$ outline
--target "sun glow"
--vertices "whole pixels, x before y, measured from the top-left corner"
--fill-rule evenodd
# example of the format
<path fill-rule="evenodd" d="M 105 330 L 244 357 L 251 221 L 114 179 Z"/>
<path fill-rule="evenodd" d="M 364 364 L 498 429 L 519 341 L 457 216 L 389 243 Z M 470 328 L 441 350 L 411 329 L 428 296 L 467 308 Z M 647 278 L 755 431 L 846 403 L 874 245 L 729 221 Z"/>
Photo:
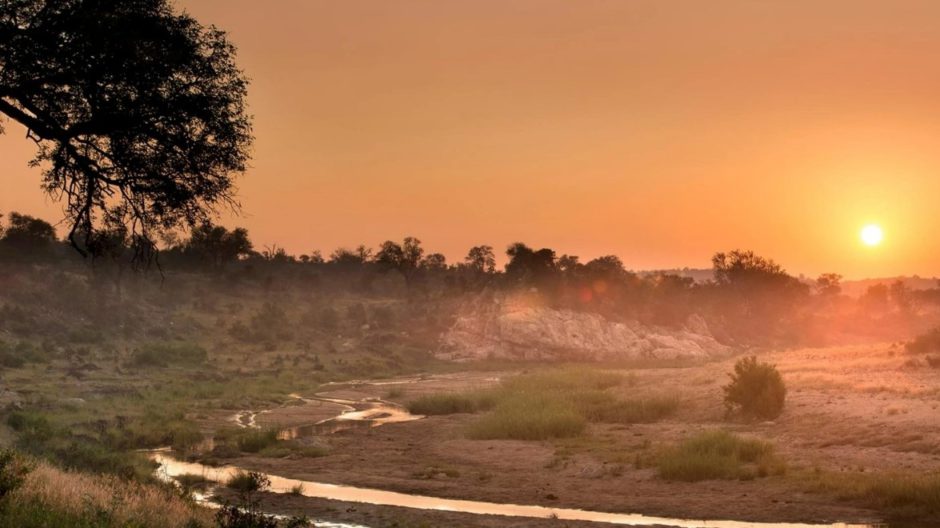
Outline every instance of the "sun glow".
<path fill-rule="evenodd" d="M 872 224 L 864 226 L 860 233 L 860 237 L 863 243 L 868 246 L 877 246 L 883 241 L 883 232 L 880 226 Z"/>

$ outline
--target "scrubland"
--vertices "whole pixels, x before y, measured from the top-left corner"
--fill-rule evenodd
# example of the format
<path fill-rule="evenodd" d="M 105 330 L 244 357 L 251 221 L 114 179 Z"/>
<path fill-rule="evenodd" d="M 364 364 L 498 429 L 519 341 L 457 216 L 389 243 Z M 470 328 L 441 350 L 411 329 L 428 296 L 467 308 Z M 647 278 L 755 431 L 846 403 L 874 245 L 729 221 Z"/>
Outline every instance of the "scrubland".
<path fill-rule="evenodd" d="M 178 457 L 301 479 L 453 498 L 695 518 L 730 518 L 763 521 L 853 521 L 932 522 L 940 518 L 937 499 L 940 468 L 940 379 L 931 361 L 938 354 L 930 333 L 906 346 L 902 340 L 859 339 L 853 344 L 739 346 L 728 356 L 687 360 L 647 358 L 610 362 L 536 362 L 494 358 L 456 364 L 434 357 L 438 341 L 466 293 L 442 296 L 433 284 L 416 293 L 401 280 L 378 275 L 367 290 L 320 284 L 314 279 L 246 269 L 209 278 L 202 273 L 168 275 L 164 282 L 133 275 L 120 284 L 66 269 L 18 267 L 0 278 L 1 438 L 35 466 L 23 486 L 3 500 L 5 525 L 148 526 L 151 504 L 164 500 L 163 517 L 178 526 L 215 526 L 214 514 L 158 482 L 143 450 L 168 446 Z M 368 525 L 530 526 L 532 522 L 339 503 L 292 494 L 261 494 L 263 507 L 272 512 L 358 522 Z M 722 391 L 735 362 L 745 352 L 777 366 L 788 389 L 784 413 L 770 422 L 726 414 Z M 385 400 L 426 417 L 420 420 L 291 437 L 282 432 L 311 425 L 343 412 L 343 404 L 311 399 L 314 395 L 346 401 Z M 192 474 L 179 480 L 184 492 L 215 486 Z M 92 489 L 87 500 L 68 491 Z"/>

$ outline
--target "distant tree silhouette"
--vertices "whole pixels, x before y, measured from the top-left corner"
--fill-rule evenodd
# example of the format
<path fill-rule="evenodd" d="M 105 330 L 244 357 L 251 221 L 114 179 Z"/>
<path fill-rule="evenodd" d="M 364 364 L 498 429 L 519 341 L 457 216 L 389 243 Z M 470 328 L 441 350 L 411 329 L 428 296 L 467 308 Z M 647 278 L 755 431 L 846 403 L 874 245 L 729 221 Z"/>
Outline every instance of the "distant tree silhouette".
<path fill-rule="evenodd" d="M 418 269 L 422 259 L 424 252 L 419 239 L 412 237 L 406 237 L 401 245 L 392 241 L 386 241 L 381 244 L 379 250 L 376 254 L 374 260 L 378 264 L 385 269 L 393 269 L 402 273 L 408 281 L 413 275 L 414 271 Z"/>
<path fill-rule="evenodd" d="M 33 163 L 43 167 L 43 187 L 46 192 L 65 201 L 66 216 L 71 226 L 68 238 L 80 252 L 89 245 L 77 243 L 78 234 L 89 239 L 109 221 L 127 224 L 137 248 L 146 247 L 154 232 L 202 222 L 220 205 L 234 205 L 232 174 L 245 171 L 252 131 L 245 105 L 247 80 L 234 62 L 235 50 L 220 30 L 204 27 L 189 15 L 175 12 L 170 0 L 11 0 L 0 3 L 0 112 L 27 129 L 27 136 L 39 147 Z"/>
<path fill-rule="evenodd" d="M 626 271 L 620 258 L 614 255 L 606 255 L 592 260 L 584 265 L 584 272 L 591 280 L 601 280 L 616 281 L 620 279 Z"/>
<path fill-rule="evenodd" d="M 819 295 L 828 296 L 836 296 L 840 294 L 842 290 L 841 285 L 842 275 L 835 273 L 825 273 L 816 278 L 816 290 Z"/>
<path fill-rule="evenodd" d="M 388 240 L 379 245 L 379 249 L 375 256 L 375 262 L 387 269 L 399 269 L 403 266 L 404 258 L 404 252 L 401 245 L 393 241 Z"/>
<path fill-rule="evenodd" d="M 495 272 L 496 261 L 492 246 L 483 245 L 473 247 L 469 250 L 467 255 L 464 260 L 465 264 L 471 269 L 483 273 L 491 273 Z"/>
<path fill-rule="evenodd" d="M 236 228 L 230 231 L 224 227 L 211 224 L 207 222 L 195 227 L 192 231 L 190 239 L 186 243 L 186 251 L 214 267 L 222 267 L 228 263 L 250 256 L 254 250 L 246 229 L 242 228 Z"/>
<path fill-rule="evenodd" d="M 570 274 L 577 273 L 583 266 L 580 264 L 578 256 L 569 255 L 565 254 L 558 258 L 556 266 L 559 271 L 563 273 Z"/>
<path fill-rule="evenodd" d="M 902 280 L 896 280 L 889 286 L 889 294 L 891 299 L 900 312 L 907 313 L 914 309 L 914 298 L 910 289 Z"/>
<path fill-rule="evenodd" d="M 416 269 L 419 265 L 425 252 L 425 251 L 421 246 L 421 241 L 414 237 L 406 237 L 403 242 L 402 248 L 403 256 L 403 263 L 406 268 L 410 270 Z"/>
<path fill-rule="evenodd" d="M 4 251 L 20 259 L 29 259 L 46 256 L 50 253 L 57 241 L 54 227 L 46 221 L 27 215 L 11 212 L 1 241 Z"/>
<path fill-rule="evenodd" d="M 420 265 L 422 269 L 433 271 L 443 271 L 447 269 L 446 258 L 442 253 L 432 253 L 423 258 Z"/>
<path fill-rule="evenodd" d="M 549 279 L 555 271 L 555 251 L 547 248 L 534 250 L 522 243 L 513 243 L 507 250 L 507 255 L 510 259 L 506 266 L 506 277 L 513 281 L 524 282 L 543 282 Z"/>
<path fill-rule="evenodd" d="M 366 263 L 367 259 L 366 253 L 362 251 L 351 250 L 347 248 L 338 248 L 330 254 L 329 263 L 332 265 L 346 270 L 350 270 L 361 266 Z M 364 246 L 359 247 L 364 249 Z"/>
<path fill-rule="evenodd" d="M 808 296 L 808 286 L 786 273 L 784 269 L 772 260 L 760 256 L 751 251 L 734 250 L 728 253 L 718 253 L 712 258 L 715 284 L 724 307 L 720 309 L 727 316 L 737 320 L 737 330 L 740 334 L 755 338 L 761 335 L 771 336 L 785 326 L 784 320 L 795 317 L 794 309 L 802 298 Z"/>

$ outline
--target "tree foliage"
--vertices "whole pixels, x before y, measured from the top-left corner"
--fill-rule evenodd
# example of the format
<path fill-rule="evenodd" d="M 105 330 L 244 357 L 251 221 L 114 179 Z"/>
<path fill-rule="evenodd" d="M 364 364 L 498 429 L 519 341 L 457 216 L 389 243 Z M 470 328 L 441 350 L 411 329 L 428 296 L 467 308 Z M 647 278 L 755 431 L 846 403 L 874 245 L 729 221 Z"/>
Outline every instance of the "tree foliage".
<path fill-rule="evenodd" d="M 32 164 L 43 168 L 42 186 L 47 193 L 64 201 L 70 240 L 82 252 L 90 239 L 106 222 L 128 224 L 133 240 L 148 242 L 156 232 L 201 223 L 221 204 L 234 205 L 232 175 L 245 171 L 252 131 L 245 104 L 247 80 L 235 63 L 235 49 L 222 31 L 201 25 L 189 15 L 175 12 L 170 0 L 9 0 L 0 3 L 0 112 L 27 129 L 27 135 L 38 147 Z M 79 245 L 78 236 L 87 238 Z"/>

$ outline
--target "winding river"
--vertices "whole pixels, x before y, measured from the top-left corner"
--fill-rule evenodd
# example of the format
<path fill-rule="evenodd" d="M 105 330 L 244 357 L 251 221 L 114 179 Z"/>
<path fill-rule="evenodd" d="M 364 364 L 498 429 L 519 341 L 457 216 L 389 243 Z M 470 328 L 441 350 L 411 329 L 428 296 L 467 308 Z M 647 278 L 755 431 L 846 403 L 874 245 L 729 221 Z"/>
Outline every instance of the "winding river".
<path fill-rule="evenodd" d="M 271 474 L 266 475 L 271 480 L 270 493 L 300 493 L 305 497 L 378 505 L 485 515 L 597 522 L 628 526 L 658 526 L 680 528 L 874 528 L 881 525 L 836 523 L 832 524 L 788 523 L 774 523 L 725 520 L 701 520 L 648 516 L 637 514 L 610 513 L 577 509 L 450 499 L 295 479 Z M 278 438 L 286 439 L 325 434 L 352 427 L 375 427 L 387 423 L 401 422 L 423 418 L 409 414 L 403 407 L 378 399 L 347 400 L 317 396 L 308 399 L 294 396 L 307 402 L 325 402 L 342 405 L 344 410 L 338 415 L 307 426 L 294 427 L 282 430 Z M 173 482 L 178 477 L 187 474 L 200 475 L 211 482 L 224 483 L 234 475 L 248 470 L 232 465 L 213 467 L 194 462 L 186 462 L 173 457 L 168 449 L 150 452 L 150 458 L 160 465 L 156 471 L 157 478 Z M 255 427 L 255 413 L 242 412 L 232 419 L 244 427 Z M 318 526 L 330 526 L 338 528 L 366 528 L 358 525 L 316 521 Z M 209 496 L 197 496 L 200 502 L 211 504 Z"/>

